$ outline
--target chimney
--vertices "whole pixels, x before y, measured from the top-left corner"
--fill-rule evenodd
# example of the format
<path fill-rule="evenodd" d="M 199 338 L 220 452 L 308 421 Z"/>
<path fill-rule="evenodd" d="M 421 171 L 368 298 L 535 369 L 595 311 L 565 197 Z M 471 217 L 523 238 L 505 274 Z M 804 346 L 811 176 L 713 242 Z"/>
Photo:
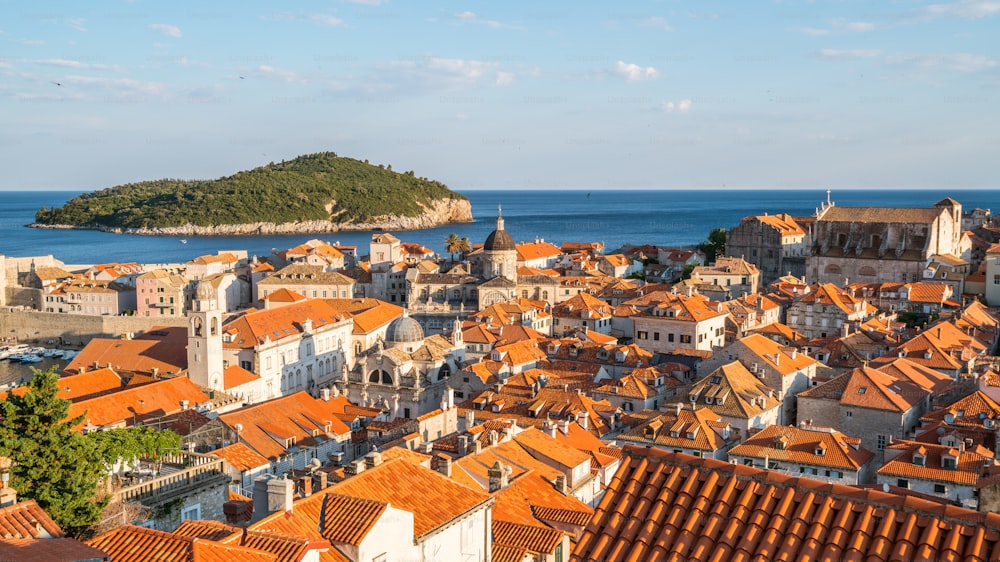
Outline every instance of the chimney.
<path fill-rule="evenodd" d="M 301 487 L 301 497 L 307 497 L 312 495 L 313 491 L 312 487 L 313 485 L 313 481 L 310 475 L 305 475 L 299 478 L 298 483 Z"/>
<path fill-rule="evenodd" d="M 381 453 L 376 450 L 374 450 L 366 455 L 364 460 L 366 469 L 373 468 L 382 464 L 382 457 Z"/>
<path fill-rule="evenodd" d="M 151 374 L 152 378 L 157 379 L 159 378 L 159 369 L 156 367 L 152 367 L 151 370 Z"/>
<path fill-rule="evenodd" d="M 276 479 L 267 480 L 267 496 L 268 513 L 281 512 L 287 512 L 291 511 L 293 507 L 294 491 L 293 481 L 286 478 Z"/>
<path fill-rule="evenodd" d="M 466 424 L 464 429 L 467 430 L 475 425 L 475 416 L 474 411 L 470 410 L 465 413 L 465 420 Z"/>
<path fill-rule="evenodd" d="M 675 414 L 678 415 L 680 414 L 683 408 L 683 404 L 681 402 L 677 402 L 675 405 Z"/>
<path fill-rule="evenodd" d="M 330 399 L 330 389 L 326 388 L 324 388 L 320 390 L 320 396 L 323 401 L 328 402 Z"/>
<path fill-rule="evenodd" d="M 577 421 L 581 428 L 585 430 L 589 429 L 589 412 L 581 412 L 577 417 Z"/>
<path fill-rule="evenodd" d="M 491 468 L 488 469 L 489 487 L 489 492 L 491 493 L 506 488 L 509 482 L 509 476 L 512 471 L 510 467 L 503 465 L 498 459 Z"/>
<path fill-rule="evenodd" d="M 182 411 L 190 409 L 189 408 L 189 400 L 184 399 L 186 400 L 180 400 L 179 404 Z"/>
<path fill-rule="evenodd" d="M 452 459 L 448 455 L 442 454 L 438 454 L 438 471 L 447 477 L 451 478 L 452 472 Z"/>
<path fill-rule="evenodd" d="M 345 468 L 345 475 L 351 476 L 359 474 L 365 470 L 365 460 L 362 458 L 361 458 L 350 461 Z"/>
<path fill-rule="evenodd" d="M 558 492 L 564 495 L 568 493 L 567 483 L 566 476 L 561 474 L 556 477 L 555 482 L 555 487 Z"/>
<path fill-rule="evenodd" d="M 321 470 L 317 470 L 312 474 L 313 482 L 313 489 L 318 492 L 324 489 L 329 486 L 328 479 L 328 475 L 326 471 Z"/>
<path fill-rule="evenodd" d="M 465 457 L 468 453 L 468 436 L 464 435 L 458 436 L 458 441 L 457 450 L 459 457 Z"/>
<path fill-rule="evenodd" d="M 482 444 L 480 440 L 478 439 L 473 439 L 473 450 L 474 454 L 478 455 L 482 453 Z"/>
<path fill-rule="evenodd" d="M 0 458 L 0 462 L 2 462 L 7 466 L 3 466 L 0 473 L 0 507 L 7 507 L 17 503 L 17 491 L 8 486 L 10 477 L 9 466 L 12 460 L 5 458 Z"/>

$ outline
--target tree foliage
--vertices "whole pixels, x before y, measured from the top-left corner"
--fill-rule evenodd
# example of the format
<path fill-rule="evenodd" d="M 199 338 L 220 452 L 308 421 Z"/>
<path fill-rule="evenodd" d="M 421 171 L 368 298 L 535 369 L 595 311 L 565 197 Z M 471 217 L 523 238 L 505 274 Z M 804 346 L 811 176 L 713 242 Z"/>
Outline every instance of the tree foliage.
<path fill-rule="evenodd" d="M 59 378 L 53 367 L 44 372 L 34 369 L 35 375 L 27 385 L 28 391 L 22 395 L 11 395 L 0 403 L 0 455 L 10 457 L 13 461 L 10 484 L 22 497 L 33 499 L 69 534 L 77 534 L 97 521 L 106 502 L 96 498 L 104 473 L 97 445 L 81 433 L 71 431 L 84 418 L 67 419 L 70 402 L 57 396 Z"/>
<path fill-rule="evenodd" d="M 421 205 L 437 199 L 465 197 L 448 189 L 444 184 L 408 173 L 394 173 L 390 167 L 377 166 L 328 152 L 301 156 L 292 160 L 275 163 L 214 180 L 188 180 L 166 179 L 126 184 L 80 195 L 59 208 L 41 208 L 34 217 L 38 224 L 130 228 L 176 227 L 185 225 L 212 226 L 262 222 L 281 223 L 317 220 L 333 220 L 337 222 L 361 222 L 385 215 L 418 216 L 425 212 Z"/>
<path fill-rule="evenodd" d="M 103 491 L 102 482 L 111 468 L 120 461 L 131 461 L 141 457 L 155 456 L 159 452 L 179 449 L 180 438 L 176 433 L 148 428 L 123 428 L 86 434 L 72 430 L 82 422 L 86 414 L 73 418 L 67 418 L 71 402 L 59 397 L 59 378 L 54 366 L 45 372 L 33 368 L 34 375 L 27 385 L 27 392 L 20 395 L 11 394 L 0 403 L 0 455 L 13 459 L 10 484 L 22 498 L 34 499 L 69 535 L 80 535 L 100 520 L 102 511 L 111 497 Z"/>
<path fill-rule="evenodd" d="M 707 240 L 698 245 L 698 249 L 705 253 L 706 257 L 706 263 L 711 263 L 715 262 L 717 258 L 725 255 L 725 251 L 727 231 L 725 228 L 716 228 L 711 231 Z"/>

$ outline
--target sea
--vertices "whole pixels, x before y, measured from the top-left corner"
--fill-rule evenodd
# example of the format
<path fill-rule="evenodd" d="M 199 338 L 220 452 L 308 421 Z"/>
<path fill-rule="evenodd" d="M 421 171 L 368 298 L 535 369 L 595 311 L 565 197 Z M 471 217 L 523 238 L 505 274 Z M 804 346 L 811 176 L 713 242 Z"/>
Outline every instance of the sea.
<path fill-rule="evenodd" d="M 502 212 L 506 229 L 517 242 L 543 240 L 559 245 L 564 242 L 603 242 L 608 253 L 626 244 L 677 247 L 692 246 L 706 239 L 713 228 L 732 228 L 746 215 L 785 213 L 810 216 L 827 198 L 826 189 L 626 190 L 494 190 L 463 191 L 472 204 L 474 222 L 406 232 L 392 232 L 405 242 L 419 243 L 445 256 L 444 242 L 451 232 L 480 244 L 496 226 L 497 211 Z M 91 264 L 112 262 L 179 263 L 222 250 L 247 250 L 250 256 L 267 256 L 275 249 L 286 249 L 316 237 L 331 243 L 358 246 L 358 254 L 366 254 L 372 232 L 343 232 L 322 234 L 251 236 L 138 236 L 87 230 L 56 230 L 28 228 L 38 208 L 59 206 L 83 192 L 65 191 L 0 191 L 0 254 L 15 257 L 51 255 L 67 264 Z M 1000 190 L 912 190 L 896 189 L 844 190 L 831 190 L 830 199 L 838 206 L 928 207 L 948 196 L 960 202 L 964 208 L 1000 209 Z"/>

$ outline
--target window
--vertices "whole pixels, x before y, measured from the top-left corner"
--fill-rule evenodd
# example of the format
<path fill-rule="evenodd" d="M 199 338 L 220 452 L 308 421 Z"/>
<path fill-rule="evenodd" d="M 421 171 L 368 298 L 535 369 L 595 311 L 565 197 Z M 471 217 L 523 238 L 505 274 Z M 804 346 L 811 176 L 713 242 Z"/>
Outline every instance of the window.
<path fill-rule="evenodd" d="M 648 332 L 646 331 L 638 331 L 637 334 L 637 339 L 642 340 L 647 340 L 648 338 Z"/>
<path fill-rule="evenodd" d="M 898 479 L 897 482 L 897 486 L 901 488 L 908 489 L 909 489 L 909 481 L 906 479 Z"/>
<path fill-rule="evenodd" d="M 181 513 L 181 520 L 196 520 L 201 519 L 200 514 L 200 504 L 195 504 L 195 505 L 184 508 Z"/>
<path fill-rule="evenodd" d="M 888 436 L 880 434 L 877 435 L 877 450 L 883 450 L 887 444 L 888 440 Z"/>
<path fill-rule="evenodd" d="M 680 343 L 691 343 L 692 339 L 693 338 L 689 335 L 681 335 L 680 338 Z"/>
<path fill-rule="evenodd" d="M 947 486 L 943 484 L 934 484 L 934 493 L 939 494 L 946 494 L 947 492 Z"/>
<path fill-rule="evenodd" d="M 655 341 L 659 341 L 660 339 L 660 333 L 658 332 L 654 332 L 653 336 L 653 340 Z"/>
<path fill-rule="evenodd" d="M 849 410 L 845 411 L 846 417 L 851 417 L 853 416 L 853 412 Z"/>
<path fill-rule="evenodd" d="M 675 340 L 674 335 L 673 333 L 669 333 L 667 336 L 667 341 L 670 342 L 674 342 Z"/>

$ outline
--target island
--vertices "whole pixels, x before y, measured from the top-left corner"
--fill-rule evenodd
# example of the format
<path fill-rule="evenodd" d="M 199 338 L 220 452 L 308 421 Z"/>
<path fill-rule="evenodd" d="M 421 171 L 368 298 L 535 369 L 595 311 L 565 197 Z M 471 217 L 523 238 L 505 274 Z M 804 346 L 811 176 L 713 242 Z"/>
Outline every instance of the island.
<path fill-rule="evenodd" d="M 238 235 L 318 233 L 344 231 L 405 230 L 429 228 L 445 224 L 472 221 L 471 206 L 467 198 L 439 182 L 415 175 L 413 171 L 395 172 L 391 166 L 376 165 L 324 151 L 274 163 L 213 180 L 187 180 L 165 179 L 120 185 L 80 195 L 58 208 L 42 207 L 29 227 L 42 228 L 92 229 L 118 233 L 153 235 Z"/>

